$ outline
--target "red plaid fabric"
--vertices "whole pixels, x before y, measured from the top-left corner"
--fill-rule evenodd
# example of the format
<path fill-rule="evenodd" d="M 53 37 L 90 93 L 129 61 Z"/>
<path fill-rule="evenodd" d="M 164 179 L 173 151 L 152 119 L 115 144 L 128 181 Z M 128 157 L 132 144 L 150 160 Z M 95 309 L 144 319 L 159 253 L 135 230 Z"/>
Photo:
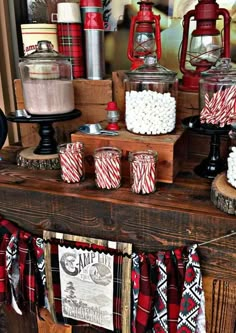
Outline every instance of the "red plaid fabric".
<path fill-rule="evenodd" d="M 136 320 L 136 332 L 139 333 L 145 333 L 149 325 L 151 314 L 153 301 L 153 292 L 150 277 L 150 267 L 149 262 L 146 255 L 144 254 L 140 254 L 140 286 L 138 302 Z"/>
<path fill-rule="evenodd" d="M 86 326 L 95 327 L 95 326 L 90 324 L 68 318 L 63 317 L 62 312 L 61 300 L 60 279 L 59 269 L 58 252 L 58 244 L 63 245 L 69 246 L 73 248 L 81 248 L 90 250 L 94 250 L 103 251 L 106 253 L 107 248 L 106 247 L 93 244 L 89 244 L 78 242 L 63 241 L 55 239 L 51 240 L 51 264 L 52 276 L 54 299 L 54 307 L 57 320 L 59 323 L 72 325 L 73 326 Z M 113 309 L 113 315 L 114 333 L 122 333 L 122 310 L 121 306 L 122 288 L 122 271 L 123 259 L 122 255 L 114 255 L 114 286 Z M 98 330 L 105 333 L 110 331 L 96 326 L 96 328 Z M 109 249 L 109 253 L 115 253 L 116 250 Z"/>
<path fill-rule="evenodd" d="M 36 258 L 37 256 L 31 244 L 31 243 L 34 238 L 28 233 L 20 229 L 10 222 L 0 217 L 0 232 L 1 236 L 0 251 L 0 303 L 11 304 L 11 287 L 8 285 L 14 281 L 9 280 L 7 273 L 7 259 L 6 255 L 8 255 L 8 261 L 9 265 L 8 270 L 11 277 L 13 273 L 18 275 L 17 285 L 12 285 L 16 302 L 20 310 L 29 306 L 30 305 L 31 309 L 35 309 L 35 303 L 43 307 L 44 302 L 39 301 L 41 295 L 44 295 L 45 291 L 42 285 L 40 276 L 37 267 Z M 15 254 L 10 250 L 17 245 L 17 253 Z M 15 240 L 11 242 L 11 238 Z M 12 254 L 14 257 L 10 258 Z"/>
<path fill-rule="evenodd" d="M 167 301 L 168 317 L 168 333 L 175 333 L 177 329 L 177 325 L 179 310 L 180 301 L 179 296 L 177 285 L 176 268 L 170 251 L 165 252 L 165 262 L 167 270 L 167 297 L 168 303 Z"/>
<path fill-rule="evenodd" d="M 74 79 L 79 78 L 84 78 L 85 74 L 84 54 L 83 50 L 82 27 L 80 23 L 57 23 L 58 46 L 59 53 L 60 53 L 66 56 L 71 60 L 73 77 Z"/>

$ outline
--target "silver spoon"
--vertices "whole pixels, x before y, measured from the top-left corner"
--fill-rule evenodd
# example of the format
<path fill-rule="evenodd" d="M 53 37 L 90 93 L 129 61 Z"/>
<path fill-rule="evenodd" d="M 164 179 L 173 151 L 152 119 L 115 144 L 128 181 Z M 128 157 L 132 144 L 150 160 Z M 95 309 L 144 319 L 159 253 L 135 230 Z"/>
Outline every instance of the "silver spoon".
<path fill-rule="evenodd" d="M 78 130 L 83 133 L 91 135 L 106 135 L 115 136 L 120 134 L 116 131 L 114 131 L 104 130 L 100 124 L 98 123 L 94 124 L 85 124 L 80 126 Z"/>

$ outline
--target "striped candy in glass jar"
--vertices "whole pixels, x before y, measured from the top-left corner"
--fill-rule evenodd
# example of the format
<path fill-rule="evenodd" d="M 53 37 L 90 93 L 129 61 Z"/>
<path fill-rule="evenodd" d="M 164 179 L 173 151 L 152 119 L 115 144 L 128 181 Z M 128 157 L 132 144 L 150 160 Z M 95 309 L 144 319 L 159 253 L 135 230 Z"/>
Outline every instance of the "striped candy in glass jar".
<path fill-rule="evenodd" d="M 130 171 L 131 188 L 132 192 L 139 194 L 148 194 L 152 193 L 156 191 L 156 172 L 157 156 L 157 152 L 150 150 L 145 151 L 137 151 L 129 153 Z"/>
<path fill-rule="evenodd" d="M 61 169 L 61 177 L 64 182 L 71 183 L 78 183 L 82 180 L 83 180 L 85 175 L 84 162 L 84 146 L 82 142 L 76 142 L 72 143 L 65 143 L 58 146 L 58 150 L 59 158 Z"/>
<path fill-rule="evenodd" d="M 94 153 L 95 173 L 95 182 L 97 187 L 101 189 L 116 189 L 120 187 L 121 183 L 121 158 L 122 154 L 121 150 L 115 147 L 102 147 L 96 149 Z"/>

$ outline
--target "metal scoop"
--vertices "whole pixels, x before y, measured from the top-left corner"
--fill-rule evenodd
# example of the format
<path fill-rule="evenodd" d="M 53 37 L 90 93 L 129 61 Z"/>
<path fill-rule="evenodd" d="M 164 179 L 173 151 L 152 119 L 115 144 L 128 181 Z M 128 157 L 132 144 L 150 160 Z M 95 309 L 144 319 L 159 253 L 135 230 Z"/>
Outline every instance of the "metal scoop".
<path fill-rule="evenodd" d="M 115 136 L 120 134 L 116 131 L 114 131 L 104 130 L 101 125 L 102 124 L 97 123 L 95 124 L 87 124 L 81 125 L 78 129 L 80 132 L 91 135 L 104 135 Z"/>

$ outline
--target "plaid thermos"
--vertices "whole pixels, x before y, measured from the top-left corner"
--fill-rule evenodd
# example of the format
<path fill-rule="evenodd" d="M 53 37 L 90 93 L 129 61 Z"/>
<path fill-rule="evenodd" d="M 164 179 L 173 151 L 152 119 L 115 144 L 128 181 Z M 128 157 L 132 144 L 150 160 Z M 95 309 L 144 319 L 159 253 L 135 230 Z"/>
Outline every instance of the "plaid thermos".
<path fill-rule="evenodd" d="M 60 53 L 66 56 L 71 60 L 73 77 L 74 79 L 78 78 L 82 78 L 85 76 L 83 48 L 82 37 L 82 28 L 81 24 L 77 23 L 57 23 L 58 45 L 59 53 Z"/>
<path fill-rule="evenodd" d="M 60 53 L 66 56 L 71 60 L 72 66 L 73 79 L 85 77 L 85 69 L 83 49 L 82 26 L 81 19 L 80 8 L 78 3 L 69 3 L 57 3 L 57 24 L 58 46 L 59 53 Z"/>

